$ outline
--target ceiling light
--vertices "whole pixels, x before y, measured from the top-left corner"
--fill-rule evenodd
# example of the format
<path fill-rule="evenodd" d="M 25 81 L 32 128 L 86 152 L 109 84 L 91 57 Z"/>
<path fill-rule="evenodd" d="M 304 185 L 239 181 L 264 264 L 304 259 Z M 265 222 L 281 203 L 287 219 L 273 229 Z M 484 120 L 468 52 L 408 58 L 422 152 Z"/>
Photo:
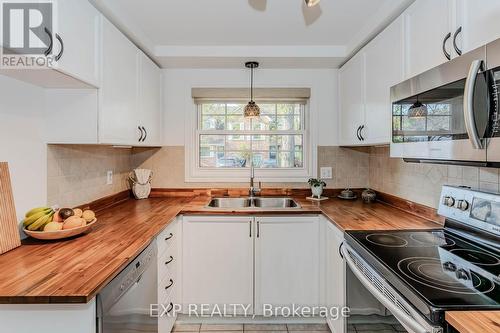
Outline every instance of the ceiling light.
<path fill-rule="evenodd" d="M 254 68 L 258 68 L 259 64 L 258 62 L 246 62 L 244 67 L 252 69 L 251 70 L 251 79 L 250 92 L 251 94 L 249 103 L 245 106 L 244 111 L 244 117 L 247 118 L 258 118 L 260 115 L 260 109 L 258 105 L 253 101 L 253 72 Z"/>
<path fill-rule="evenodd" d="M 318 4 L 319 4 L 320 0 L 305 0 L 305 3 L 307 7 L 312 7 Z"/>
<path fill-rule="evenodd" d="M 417 100 L 408 110 L 408 118 L 423 118 L 427 117 L 428 113 L 428 111 L 427 106 L 423 104 Z"/>

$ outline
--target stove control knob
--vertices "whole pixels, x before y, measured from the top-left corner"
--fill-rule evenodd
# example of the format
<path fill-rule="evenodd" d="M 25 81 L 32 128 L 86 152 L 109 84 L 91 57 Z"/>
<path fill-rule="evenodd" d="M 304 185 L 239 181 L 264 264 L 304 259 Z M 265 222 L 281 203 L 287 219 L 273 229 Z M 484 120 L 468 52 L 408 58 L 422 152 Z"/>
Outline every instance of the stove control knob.
<path fill-rule="evenodd" d="M 469 203 L 465 200 L 459 200 L 457 203 L 457 208 L 462 211 L 467 211 L 469 207 Z"/>
<path fill-rule="evenodd" d="M 469 274 L 466 270 L 462 269 L 458 269 L 456 272 L 456 277 L 459 279 L 465 280 L 469 280 Z"/>
<path fill-rule="evenodd" d="M 443 269 L 449 271 L 453 272 L 457 270 L 457 268 L 455 264 L 451 262 L 448 261 L 448 262 L 443 263 Z"/>
<path fill-rule="evenodd" d="M 455 203 L 455 199 L 454 198 L 449 196 L 445 196 L 443 199 L 443 204 L 448 207 L 453 207 Z"/>

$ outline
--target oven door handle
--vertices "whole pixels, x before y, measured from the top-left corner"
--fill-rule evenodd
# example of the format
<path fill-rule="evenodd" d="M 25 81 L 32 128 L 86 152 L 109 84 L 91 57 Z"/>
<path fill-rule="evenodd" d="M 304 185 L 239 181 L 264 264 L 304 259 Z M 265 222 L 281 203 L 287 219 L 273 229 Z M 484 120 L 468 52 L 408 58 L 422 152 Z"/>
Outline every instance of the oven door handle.
<path fill-rule="evenodd" d="M 471 64 L 465 84 L 464 93 L 464 108 L 463 106 L 466 130 L 474 149 L 484 149 L 483 143 L 478 133 L 474 116 L 474 103 L 473 98 L 475 85 L 478 73 L 483 67 L 483 60 L 474 60 Z"/>
<path fill-rule="evenodd" d="M 421 325 L 413 318 L 397 307 L 397 305 L 389 301 L 385 296 L 385 295 L 375 288 L 365 275 L 361 273 L 347 251 L 344 246 L 342 250 L 345 259 L 351 270 L 362 284 L 380 302 L 399 320 L 404 327 L 410 330 L 415 333 L 432 333 Z"/>

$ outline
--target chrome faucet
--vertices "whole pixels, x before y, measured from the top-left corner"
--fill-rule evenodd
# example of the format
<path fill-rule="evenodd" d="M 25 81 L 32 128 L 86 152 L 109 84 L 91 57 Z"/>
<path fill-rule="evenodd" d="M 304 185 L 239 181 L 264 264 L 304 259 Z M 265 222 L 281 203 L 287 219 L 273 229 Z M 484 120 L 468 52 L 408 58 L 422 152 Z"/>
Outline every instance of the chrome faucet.
<path fill-rule="evenodd" d="M 250 165 L 250 183 L 249 194 L 250 198 L 256 197 L 255 196 L 256 194 L 261 192 L 260 183 L 259 181 L 259 187 L 255 187 L 254 184 L 255 171 L 253 163 L 253 160 Z"/>

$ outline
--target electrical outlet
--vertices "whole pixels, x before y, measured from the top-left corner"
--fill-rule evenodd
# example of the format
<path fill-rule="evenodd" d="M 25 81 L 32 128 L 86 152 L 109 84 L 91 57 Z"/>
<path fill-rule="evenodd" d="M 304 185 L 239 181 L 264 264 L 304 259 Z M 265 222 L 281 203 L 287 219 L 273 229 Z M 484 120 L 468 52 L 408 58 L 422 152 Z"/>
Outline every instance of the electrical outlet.
<path fill-rule="evenodd" d="M 332 179 L 332 167 L 321 167 L 320 170 L 320 178 L 323 179 Z"/>
<path fill-rule="evenodd" d="M 112 170 L 108 170 L 107 172 L 107 176 L 106 183 L 108 185 L 112 185 L 113 183 L 113 172 Z"/>

